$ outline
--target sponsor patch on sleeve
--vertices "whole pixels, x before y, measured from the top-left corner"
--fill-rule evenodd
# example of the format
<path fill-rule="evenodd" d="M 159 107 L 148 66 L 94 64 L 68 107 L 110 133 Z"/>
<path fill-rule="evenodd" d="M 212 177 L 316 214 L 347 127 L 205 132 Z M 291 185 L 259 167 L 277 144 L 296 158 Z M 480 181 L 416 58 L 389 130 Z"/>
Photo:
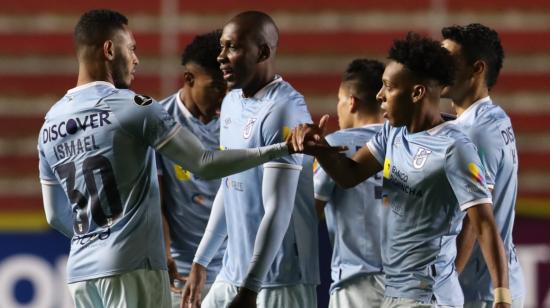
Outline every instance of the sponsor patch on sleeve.
<path fill-rule="evenodd" d="M 136 94 L 134 97 L 134 101 L 137 105 L 142 106 L 146 106 L 151 104 L 153 100 L 152 99 L 151 97 L 143 95 Z"/>

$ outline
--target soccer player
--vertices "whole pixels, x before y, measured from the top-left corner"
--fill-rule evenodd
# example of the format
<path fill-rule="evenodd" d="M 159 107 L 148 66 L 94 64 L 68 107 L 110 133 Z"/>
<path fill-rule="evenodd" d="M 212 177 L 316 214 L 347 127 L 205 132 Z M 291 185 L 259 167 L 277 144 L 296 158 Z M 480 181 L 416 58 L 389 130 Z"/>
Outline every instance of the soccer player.
<path fill-rule="evenodd" d="M 179 307 L 181 300 L 182 279 L 189 274 L 192 261 L 207 224 L 214 197 L 220 185 L 220 180 L 205 180 L 184 169 L 178 164 L 160 154 L 157 159 L 165 221 L 169 228 L 169 233 L 165 225 L 165 239 L 167 251 L 167 263 L 171 282 L 173 287 L 172 298 L 172 307 Z M 219 120 L 218 113 L 227 88 L 217 61 L 217 56 L 221 50 L 219 42 L 221 30 L 197 36 L 184 50 L 181 62 L 184 68 L 183 77 L 183 86 L 178 92 L 159 102 L 177 122 L 195 134 L 206 148 L 214 150 L 219 148 Z M 202 293 L 205 296 L 220 269 L 225 247 L 222 247 L 207 268 L 207 283 Z"/>
<path fill-rule="evenodd" d="M 253 169 L 224 178 L 220 189 L 216 197 L 206 231 L 195 256 L 191 272 L 184 289 L 182 307 L 200 306 L 200 291 L 204 282 L 204 269 L 209 263 L 221 242 L 228 237 L 222 268 L 201 307 L 272 307 L 303 308 L 316 307 L 316 285 L 319 281 L 318 265 L 317 218 L 315 211 L 313 195 L 313 173 L 311 157 L 300 155 L 289 156 Z M 246 11 L 232 18 L 224 27 L 220 41 L 222 48 L 218 60 L 230 91 L 224 99 L 221 111 L 220 143 L 225 148 L 248 148 L 282 142 L 295 124 L 311 121 L 304 98 L 274 71 L 274 62 L 278 39 L 278 30 L 273 20 L 265 13 L 254 11 Z"/>
<path fill-rule="evenodd" d="M 454 267 L 457 237 L 465 211 L 477 235 L 495 287 L 508 290 L 507 264 L 504 249 L 493 217 L 490 193 L 486 187 L 482 165 L 474 145 L 451 121 L 444 121 L 439 110 L 439 99 L 443 87 L 452 83 L 454 73 L 453 57 L 437 42 L 410 32 L 405 39 L 395 41 L 389 52 L 389 60 L 382 77 L 383 84 L 377 96 L 388 120 L 380 132 L 355 154 L 352 159 L 337 154 L 317 151 L 316 144 L 327 144 L 322 134 L 327 117 L 322 119 L 320 125 L 302 124 L 294 129 L 292 138 L 296 149 L 314 154 L 325 171 L 339 184 L 345 187 L 352 187 L 378 172 L 383 170 L 383 202 L 390 207 L 384 226 L 382 259 L 386 282 L 385 296 L 382 307 L 409 307 L 462 306 L 464 299 Z M 503 297 L 495 301 L 495 307 L 508 307 L 509 302 Z"/>
<path fill-rule="evenodd" d="M 513 302 L 512 307 L 523 307 L 524 287 L 522 270 L 518 261 L 512 237 L 518 181 L 517 177 L 518 163 L 515 137 L 510 119 L 502 109 L 493 103 L 489 95 L 490 89 L 495 85 L 503 62 L 504 52 L 497 32 L 481 24 L 470 24 L 465 26 L 451 26 L 442 29 L 443 40 L 442 44 L 454 57 L 457 69 L 453 86 L 445 88 L 442 95 L 452 99 L 458 117 L 456 121 L 476 146 L 484 168 L 487 183 L 492 192 L 493 208 L 495 219 L 505 248 L 508 264 L 511 295 Z M 465 307 L 493 307 L 494 295 L 488 268 L 483 258 L 479 245 L 474 245 L 475 236 L 470 220 L 466 216 L 457 244 L 457 270 L 461 272 L 460 279 L 466 302 Z"/>
<path fill-rule="evenodd" d="M 384 296 L 384 279 L 381 255 L 381 232 L 384 209 L 382 203 L 382 177 L 381 172 L 352 188 L 344 189 L 336 185 L 322 168 L 317 167 L 314 177 L 314 189 L 317 208 L 323 207 L 330 238 L 333 246 L 331 275 L 333 282 L 331 286 L 329 308 L 357 308 L 380 307 Z M 382 74 L 385 66 L 379 61 L 365 59 L 356 59 L 350 63 L 343 76 L 338 93 L 337 113 L 340 130 L 326 137 L 327 143 L 335 145 L 345 145 L 348 149 L 346 155 L 350 157 L 377 133 L 382 127 L 383 118 L 376 95 L 382 84 Z"/>
<path fill-rule="evenodd" d="M 162 106 L 147 97 L 128 90 L 139 62 L 135 52 L 136 44 L 125 15 L 109 10 L 92 10 L 82 15 L 75 28 L 74 36 L 79 67 L 77 86 L 69 90 L 47 113 L 38 139 L 39 167 L 46 218 L 51 225 L 72 239 L 67 267 L 69 288 L 77 307 L 170 307 L 169 283 L 163 245 L 158 184 L 154 155 L 156 150 L 191 172 L 205 178 L 229 175 L 289 153 L 284 143 L 277 143 L 270 147 L 229 151 L 206 151 L 193 133 L 175 122 Z"/>

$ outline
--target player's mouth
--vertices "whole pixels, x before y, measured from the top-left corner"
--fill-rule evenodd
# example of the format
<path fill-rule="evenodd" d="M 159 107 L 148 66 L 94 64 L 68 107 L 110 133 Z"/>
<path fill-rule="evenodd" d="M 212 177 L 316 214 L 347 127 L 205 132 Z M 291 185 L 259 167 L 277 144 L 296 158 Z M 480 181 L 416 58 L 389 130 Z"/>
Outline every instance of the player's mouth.
<path fill-rule="evenodd" d="M 227 80 L 225 81 L 232 79 L 233 75 L 233 70 L 231 68 L 227 67 L 220 66 L 220 68 L 222 72 L 224 80 Z"/>
<path fill-rule="evenodd" d="M 384 111 L 383 113 L 383 117 L 386 119 L 388 119 L 388 115 L 386 103 L 384 103 L 386 102 L 382 103 L 380 107 L 381 107 L 382 111 Z"/>

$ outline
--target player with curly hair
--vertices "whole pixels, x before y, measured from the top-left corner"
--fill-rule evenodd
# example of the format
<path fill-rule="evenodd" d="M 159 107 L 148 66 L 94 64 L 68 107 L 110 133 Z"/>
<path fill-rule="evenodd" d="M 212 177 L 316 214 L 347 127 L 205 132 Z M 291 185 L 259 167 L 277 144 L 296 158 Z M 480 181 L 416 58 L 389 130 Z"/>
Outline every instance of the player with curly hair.
<path fill-rule="evenodd" d="M 395 41 L 389 52 L 389 60 L 382 77 L 383 84 L 377 96 L 388 120 L 380 132 L 355 154 L 351 159 L 338 154 L 319 151 L 318 147 L 326 144 L 323 134 L 326 116 L 319 125 L 302 124 L 293 130 L 293 142 L 295 148 L 314 155 L 325 171 L 342 187 L 352 187 L 378 172 L 383 170 L 383 202 L 390 208 L 383 222 L 382 243 L 382 256 L 386 282 L 385 296 L 382 307 L 438 307 L 442 306 L 461 307 L 464 301 L 454 264 L 456 255 L 456 238 L 460 230 L 463 217 L 467 214 L 479 239 L 484 256 L 489 268 L 494 286 L 508 288 L 507 264 L 503 246 L 493 216 L 490 193 L 485 182 L 482 164 L 473 144 L 452 121 L 445 121 L 439 110 L 439 101 L 442 89 L 452 83 L 454 75 L 454 61 L 450 54 L 438 42 L 410 32 L 405 39 Z M 507 307 L 507 302 L 498 302 L 495 307 Z"/>

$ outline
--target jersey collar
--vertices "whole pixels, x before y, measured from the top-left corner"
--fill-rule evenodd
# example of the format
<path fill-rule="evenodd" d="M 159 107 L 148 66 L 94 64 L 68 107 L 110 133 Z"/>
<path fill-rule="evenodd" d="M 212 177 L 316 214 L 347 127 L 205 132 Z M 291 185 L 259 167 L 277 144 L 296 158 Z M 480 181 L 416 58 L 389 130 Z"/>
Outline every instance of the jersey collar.
<path fill-rule="evenodd" d="M 468 116 L 476 110 L 478 106 L 484 103 L 491 102 L 491 99 L 489 95 L 478 100 L 468 107 L 461 115 L 457 117 L 456 122 L 460 122 L 467 118 L 468 118 Z"/>
<path fill-rule="evenodd" d="M 79 86 L 78 86 L 68 90 L 67 93 L 67 94 L 71 94 L 81 90 L 85 89 L 98 85 L 102 85 L 110 87 L 114 89 L 115 88 L 114 85 L 108 82 L 102 81 L 95 81 Z"/>
<path fill-rule="evenodd" d="M 186 118 L 195 118 L 187 108 L 181 99 L 180 93 L 181 95 L 181 90 L 176 93 L 176 100 L 178 107 L 181 112 L 185 117 Z"/>

